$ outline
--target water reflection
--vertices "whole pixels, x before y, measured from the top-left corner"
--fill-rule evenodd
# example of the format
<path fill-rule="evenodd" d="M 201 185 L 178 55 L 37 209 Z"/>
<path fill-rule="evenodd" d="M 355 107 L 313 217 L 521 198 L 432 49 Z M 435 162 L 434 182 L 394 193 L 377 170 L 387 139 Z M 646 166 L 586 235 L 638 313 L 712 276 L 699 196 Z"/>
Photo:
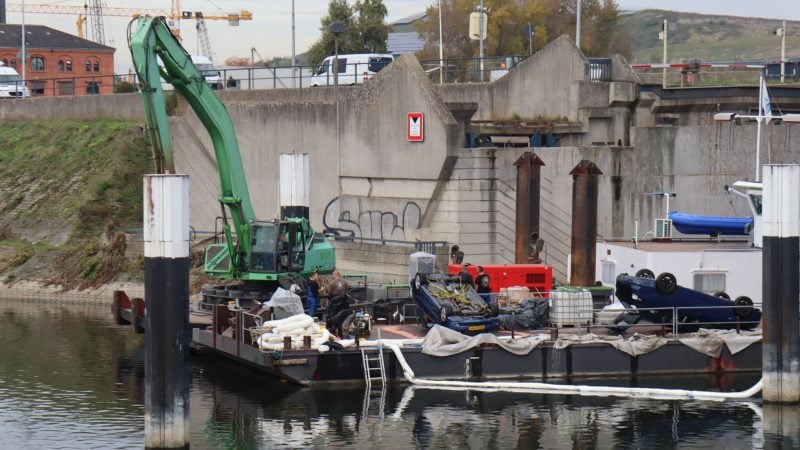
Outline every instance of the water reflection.
<path fill-rule="evenodd" d="M 218 357 L 193 354 L 190 435 L 192 449 L 247 448 L 468 448 L 725 448 L 800 447 L 800 406 L 762 405 L 760 401 L 718 403 L 634 400 L 630 399 L 429 390 L 400 385 L 365 390 L 364 386 L 300 388 L 271 380 L 253 370 Z M 0 444 L 0 448 L 141 448 L 143 440 L 144 390 L 143 339 L 126 328 L 113 326 L 107 307 L 71 307 L 0 302 Z M 737 390 L 751 386 L 757 377 L 739 375 L 723 379 L 708 376 L 635 379 L 635 385 L 703 389 L 718 385 Z M 600 380 L 585 382 L 589 384 L 630 385 L 632 380 Z"/>

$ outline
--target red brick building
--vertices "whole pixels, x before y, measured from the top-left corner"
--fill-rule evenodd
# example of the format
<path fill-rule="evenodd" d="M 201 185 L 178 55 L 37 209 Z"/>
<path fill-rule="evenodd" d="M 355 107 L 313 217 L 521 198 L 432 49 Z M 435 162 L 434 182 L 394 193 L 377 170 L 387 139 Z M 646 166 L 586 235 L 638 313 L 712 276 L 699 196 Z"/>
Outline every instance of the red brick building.
<path fill-rule="evenodd" d="M 92 42 L 45 26 L 35 25 L 26 25 L 26 72 L 27 84 L 32 96 L 90 95 L 114 93 L 114 48 Z M 21 24 L 0 24 L 0 61 L 10 67 L 15 68 L 22 78 L 23 71 L 19 60 L 21 52 Z"/>

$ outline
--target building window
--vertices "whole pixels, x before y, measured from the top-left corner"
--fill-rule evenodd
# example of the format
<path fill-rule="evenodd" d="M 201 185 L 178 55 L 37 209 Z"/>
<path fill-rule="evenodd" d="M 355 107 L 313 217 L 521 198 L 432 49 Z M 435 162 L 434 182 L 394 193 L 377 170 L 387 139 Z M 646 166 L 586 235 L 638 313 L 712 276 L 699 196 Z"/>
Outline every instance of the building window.
<path fill-rule="evenodd" d="M 12 58 L 9 63 L 10 64 L 9 66 L 14 68 L 16 69 L 17 64 L 17 60 L 13 58 Z"/>
<path fill-rule="evenodd" d="M 31 96 L 41 96 L 45 95 L 46 82 L 39 80 L 35 80 L 30 82 L 30 90 Z"/>
<path fill-rule="evenodd" d="M 65 64 L 64 60 L 58 60 L 57 65 L 57 70 L 60 72 L 64 72 L 65 70 Z"/>
<path fill-rule="evenodd" d="M 89 95 L 97 95 L 100 93 L 99 84 L 98 82 L 88 82 L 86 86 L 86 94 Z"/>
<path fill-rule="evenodd" d="M 91 72 L 92 62 L 88 60 L 85 63 L 85 71 L 87 72 Z"/>
<path fill-rule="evenodd" d="M 100 70 L 100 65 L 99 61 L 94 61 L 93 66 L 93 71 L 95 72 L 99 72 Z"/>
<path fill-rule="evenodd" d="M 9 64 L 8 60 L 5 58 L 1 59 L 0 58 L 0 63 L 1 61 L 3 66 L 8 66 Z"/>
<path fill-rule="evenodd" d="M 709 294 L 713 294 L 719 292 L 724 292 L 726 287 L 726 274 L 718 272 L 695 272 L 693 277 L 694 279 L 694 290 L 700 291 Z"/>
<path fill-rule="evenodd" d="M 38 56 L 35 56 L 31 57 L 31 65 L 30 67 L 33 72 L 43 72 L 45 69 L 45 61 L 43 57 Z"/>
<path fill-rule="evenodd" d="M 71 59 L 67 59 L 66 62 L 66 71 L 68 72 L 72 72 L 73 70 L 72 62 Z"/>
<path fill-rule="evenodd" d="M 616 265 L 614 261 L 605 260 L 607 261 L 602 261 L 602 280 L 603 284 L 608 285 L 614 285 L 616 281 Z"/>
<path fill-rule="evenodd" d="M 65 95 L 75 95 L 75 87 L 74 82 L 70 81 L 58 81 L 58 95 L 62 96 Z"/>

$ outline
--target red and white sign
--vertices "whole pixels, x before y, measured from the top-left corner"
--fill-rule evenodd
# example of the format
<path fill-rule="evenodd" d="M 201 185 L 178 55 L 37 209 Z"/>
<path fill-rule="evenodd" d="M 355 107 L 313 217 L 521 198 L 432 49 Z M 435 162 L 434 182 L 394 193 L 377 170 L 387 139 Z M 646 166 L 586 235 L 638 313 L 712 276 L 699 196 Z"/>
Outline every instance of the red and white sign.
<path fill-rule="evenodd" d="M 424 139 L 424 116 L 422 112 L 409 112 L 407 116 L 407 140 L 411 142 L 422 142 Z"/>

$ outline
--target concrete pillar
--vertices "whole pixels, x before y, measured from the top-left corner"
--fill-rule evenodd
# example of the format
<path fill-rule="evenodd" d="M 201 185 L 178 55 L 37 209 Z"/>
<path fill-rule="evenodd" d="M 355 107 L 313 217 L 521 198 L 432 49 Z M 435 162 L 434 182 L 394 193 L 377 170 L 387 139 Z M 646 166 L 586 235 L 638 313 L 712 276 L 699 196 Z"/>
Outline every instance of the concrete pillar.
<path fill-rule="evenodd" d="M 539 238 L 540 196 L 540 167 L 545 165 L 541 159 L 531 152 L 526 152 L 513 163 L 517 168 L 516 198 L 515 263 L 520 264 L 540 263 L 536 245 Z"/>
<path fill-rule="evenodd" d="M 762 416 L 764 448 L 784 448 L 788 449 L 793 448 L 797 448 L 800 443 L 800 409 L 793 405 L 782 405 L 765 403 L 762 408 Z"/>
<path fill-rule="evenodd" d="M 800 208 L 800 165 L 764 165 L 763 170 L 763 274 L 762 278 L 763 294 L 763 343 L 762 347 L 763 389 L 764 402 L 795 403 L 800 402 L 800 330 L 798 324 L 800 317 Z"/>
<path fill-rule="evenodd" d="M 599 176 L 603 174 L 593 162 L 587 160 L 583 160 L 570 171 L 573 178 L 572 214 L 571 255 L 570 274 L 571 272 L 570 285 L 575 286 L 594 286 L 595 276 L 597 219 L 598 190 Z"/>
<path fill-rule="evenodd" d="M 280 162 L 280 201 L 281 219 L 292 218 L 309 218 L 310 192 L 309 184 L 310 172 L 310 159 L 308 153 L 298 154 L 279 154 Z"/>
<path fill-rule="evenodd" d="M 184 175 L 149 175 L 144 178 L 144 236 L 146 317 L 145 352 L 145 448 L 183 448 L 189 445 L 189 384 L 190 380 L 189 353 L 190 334 L 188 302 L 189 292 L 189 242 L 188 177 Z"/>

